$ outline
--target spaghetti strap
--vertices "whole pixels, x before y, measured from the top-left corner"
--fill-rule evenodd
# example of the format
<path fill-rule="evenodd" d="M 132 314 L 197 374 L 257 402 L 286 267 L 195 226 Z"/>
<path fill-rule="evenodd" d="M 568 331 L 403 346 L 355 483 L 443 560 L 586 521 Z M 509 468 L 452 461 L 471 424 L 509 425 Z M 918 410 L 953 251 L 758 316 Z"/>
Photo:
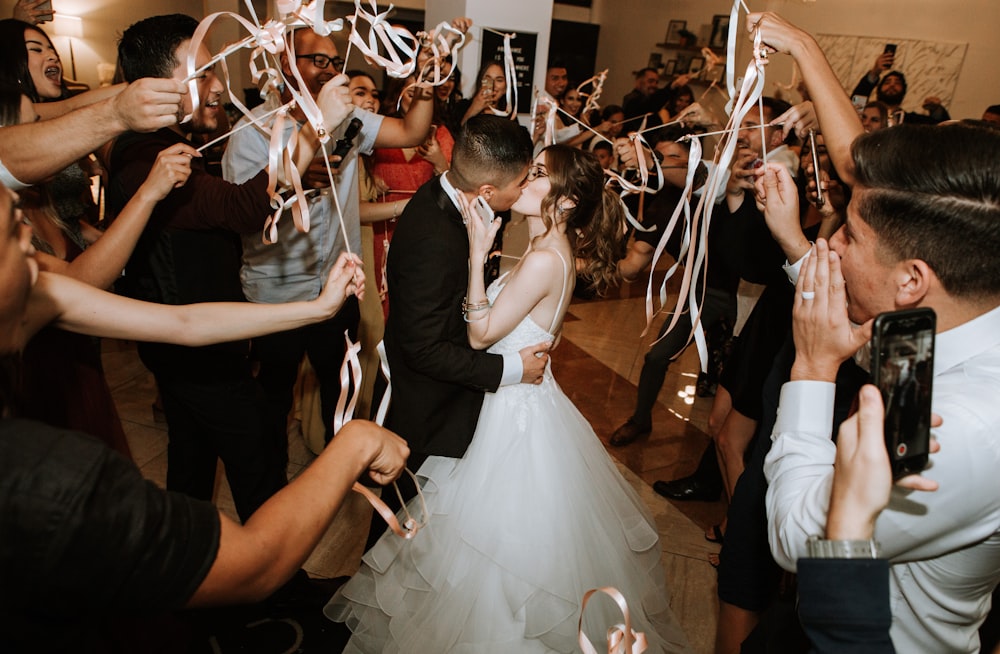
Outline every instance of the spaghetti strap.
<path fill-rule="evenodd" d="M 566 278 L 569 274 L 568 265 L 562 254 L 557 250 L 553 248 L 544 248 L 553 252 L 559 257 L 563 264 L 564 272 L 564 277 L 562 285 L 562 289 L 558 305 L 551 324 L 548 331 L 551 335 L 556 326 L 556 322 L 560 317 L 566 290 Z"/>

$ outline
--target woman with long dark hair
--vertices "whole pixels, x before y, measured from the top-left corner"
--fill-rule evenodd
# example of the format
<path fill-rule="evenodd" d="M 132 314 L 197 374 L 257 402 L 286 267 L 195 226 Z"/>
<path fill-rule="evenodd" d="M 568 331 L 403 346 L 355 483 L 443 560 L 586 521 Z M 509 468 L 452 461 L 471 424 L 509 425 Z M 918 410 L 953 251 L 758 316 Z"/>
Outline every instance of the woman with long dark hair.
<path fill-rule="evenodd" d="M 645 506 L 611 460 L 593 430 L 547 371 L 538 385 L 508 385 L 486 396 L 472 443 L 462 459 L 430 456 L 421 468 L 430 522 L 414 539 L 405 541 L 388 533 L 367 553 L 361 570 L 332 600 L 326 615 L 348 624 L 355 633 L 345 652 L 445 652 L 457 647 L 476 652 L 576 652 L 581 597 L 591 588 L 614 584 L 627 599 L 635 630 L 645 632 L 651 652 L 686 651 L 690 648 L 671 614 L 657 531 Z M 515 209 L 526 216 L 532 242 L 526 254 L 511 271 L 486 288 L 483 274 L 471 274 L 464 308 L 470 344 L 502 355 L 559 335 L 576 280 L 575 259 L 586 260 L 581 274 L 601 292 L 617 280 L 617 262 L 623 236 L 623 212 L 617 195 L 605 187 L 603 170 L 594 154 L 559 144 L 543 150 L 534 161 Z M 459 195 L 469 236 L 471 269 L 478 270 L 490 248 L 500 220 L 486 221 Z M 592 639 L 620 620 L 617 607 L 588 607 L 582 624 Z M 418 499 L 408 509 L 418 511 Z"/>

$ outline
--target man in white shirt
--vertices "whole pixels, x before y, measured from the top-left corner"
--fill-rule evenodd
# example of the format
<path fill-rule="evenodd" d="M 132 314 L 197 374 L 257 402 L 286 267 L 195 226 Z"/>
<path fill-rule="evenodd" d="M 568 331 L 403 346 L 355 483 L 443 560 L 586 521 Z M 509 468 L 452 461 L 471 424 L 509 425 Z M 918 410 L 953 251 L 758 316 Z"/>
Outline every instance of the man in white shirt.
<path fill-rule="evenodd" d="M 996 152 L 1000 150 L 1000 134 L 965 125 L 903 126 L 858 138 L 847 150 L 844 140 L 860 131 L 846 97 L 825 89 L 832 76 L 813 39 L 770 13 L 748 17 L 767 45 L 793 54 L 809 81 L 822 128 L 838 153 L 850 157 L 837 165 L 854 184 L 846 224 L 827 243 L 820 240 L 800 268 L 794 312 L 795 360 L 789 382 L 783 386 L 772 448 L 766 460 L 768 521 L 772 553 L 781 566 L 793 571 L 811 536 L 824 536 L 836 455 L 830 428 L 836 370 L 869 341 L 872 319 L 881 312 L 929 306 L 938 314 L 932 408 L 945 422 L 934 432 L 942 451 L 931 456 L 928 476 L 941 484 L 942 492 L 915 497 L 898 488 L 875 524 L 875 539 L 891 563 L 892 637 L 897 652 L 976 652 L 979 647 L 978 629 L 990 607 L 990 594 L 1000 579 L 1000 433 L 1000 258 L 1000 183 L 996 174 Z M 780 175 L 765 185 L 769 223 L 792 200 Z"/>

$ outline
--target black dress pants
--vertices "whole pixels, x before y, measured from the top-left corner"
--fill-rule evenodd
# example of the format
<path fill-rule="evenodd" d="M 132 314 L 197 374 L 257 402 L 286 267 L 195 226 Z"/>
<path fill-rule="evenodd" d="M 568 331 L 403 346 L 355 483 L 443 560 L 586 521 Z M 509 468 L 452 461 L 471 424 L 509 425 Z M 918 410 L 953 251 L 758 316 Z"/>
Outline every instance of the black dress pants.
<path fill-rule="evenodd" d="M 333 437 L 333 418 L 340 393 L 339 373 L 346 349 L 344 333 L 349 332 L 352 341 L 356 341 L 360 317 L 358 301 L 354 296 L 348 298 L 339 313 L 329 320 L 297 329 L 268 335 L 253 339 L 250 356 L 260 364 L 257 378 L 266 398 L 267 431 L 275 449 L 283 459 L 283 466 L 288 464 L 287 420 L 293 404 L 293 391 L 303 357 L 307 355 L 320 383 L 321 409 L 326 431 L 326 443 Z"/>
<path fill-rule="evenodd" d="M 176 352 L 183 355 L 182 364 L 172 365 L 161 356 L 166 346 L 154 344 L 139 344 L 140 356 L 154 374 L 162 399 L 168 426 L 168 454 L 167 489 L 205 500 L 212 500 L 218 459 L 222 459 L 238 515 L 244 523 L 260 505 L 287 484 L 286 468 L 267 436 L 263 414 L 264 396 L 250 372 L 249 364 L 245 356 L 209 353 L 199 365 L 198 348 L 177 348 Z"/>

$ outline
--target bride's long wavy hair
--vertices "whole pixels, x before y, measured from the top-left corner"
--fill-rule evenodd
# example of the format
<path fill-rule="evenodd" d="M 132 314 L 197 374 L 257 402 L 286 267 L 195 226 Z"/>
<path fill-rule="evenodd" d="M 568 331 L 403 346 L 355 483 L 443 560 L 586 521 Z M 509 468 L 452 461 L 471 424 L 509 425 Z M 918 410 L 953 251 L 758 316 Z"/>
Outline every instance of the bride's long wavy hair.
<path fill-rule="evenodd" d="M 575 257 L 586 262 L 579 275 L 589 282 L 599 295 L 604 295 L 608 288 L 619 283 L 618 263 L 625 239 L 625 219 L 622 204 L 617 194 L 605 186 L 605 177 L 601 164 L 593 153 L 558 144 L 545 148 L 545 162 L 551 189 L 541 203 L 541 216 L 547 230 L 552 228 L 557 212 L 566 223 L 566 233 Z M 569 199 L 576 203 L 574 207 L 561 210 L 558 203 L 562 199 Z"/>

